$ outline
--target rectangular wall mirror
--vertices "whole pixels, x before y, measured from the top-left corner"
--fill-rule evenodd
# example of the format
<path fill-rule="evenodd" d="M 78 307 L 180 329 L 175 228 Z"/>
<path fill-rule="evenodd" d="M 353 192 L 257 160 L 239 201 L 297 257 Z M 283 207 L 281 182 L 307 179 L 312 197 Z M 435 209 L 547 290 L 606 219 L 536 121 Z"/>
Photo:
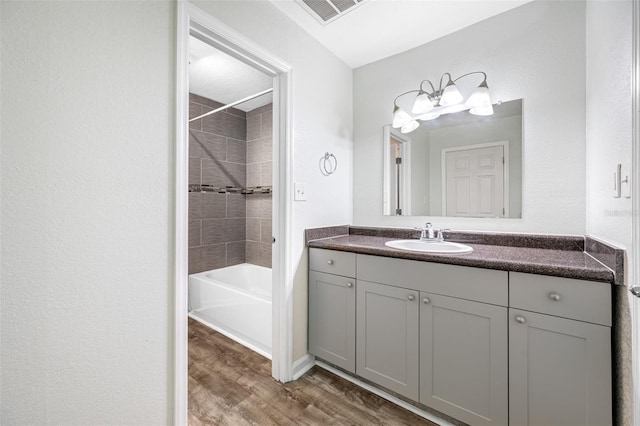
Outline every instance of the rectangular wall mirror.
<path fill-rule="evenodd" d="M 490 116 L 474 116 L 465 111 L 441 116 L 434 120 L 422 122 L 418 129 L 409 134 L 404 134 L 387 124 L 383 129 L 384 169 L 383 202 L 384 215 L 520 218 L 522 213 L 522 98 L 494 105 L 494 114 Z"/>

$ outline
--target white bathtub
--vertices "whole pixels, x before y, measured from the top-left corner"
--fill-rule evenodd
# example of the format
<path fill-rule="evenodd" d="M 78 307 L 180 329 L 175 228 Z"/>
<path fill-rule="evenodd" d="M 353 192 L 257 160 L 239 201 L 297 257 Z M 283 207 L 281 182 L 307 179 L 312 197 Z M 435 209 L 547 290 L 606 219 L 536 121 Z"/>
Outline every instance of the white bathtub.
<path fill-rule="evenodd" d="M 189 316 L 266 357 L 271 359 L 272 337 L 272 269 L 246 263 L 190 275 L 188 280 L 189 292 Z"/>

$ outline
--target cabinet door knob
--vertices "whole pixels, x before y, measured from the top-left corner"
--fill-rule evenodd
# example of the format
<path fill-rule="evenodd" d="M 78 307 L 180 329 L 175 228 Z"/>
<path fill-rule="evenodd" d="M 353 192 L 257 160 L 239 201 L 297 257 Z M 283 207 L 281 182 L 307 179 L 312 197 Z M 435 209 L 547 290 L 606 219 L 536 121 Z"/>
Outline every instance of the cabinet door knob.
<path fill-rule="evenodd" d="M 409 295 L 408 298 L 409 301 L 411 301 L 415 300 L 415 296 L 413 295 Z"/>
<path fill-rule="evenodd" d="M 518 323 L 522 324 L 526 322 L 525 318 L 523 316 L 517 315 L 515 318 L 515 319 Z"/>
<path fill-rule="evenodd" d="M 424 304 L 428 304 L 430 303 L 430 299 L 427 297 L 423 298 L 422 300 Z"/>
<path fill-rule="evenodd" d="M 349 288 L 353 287 L 353 283 L 351 282 L 347 282 L 347 287 L 349 287 Z"/>
<path fill-rule="evenodd" d="M 332 265 L 334 264 L 334 261 L 333 260 L 329 260 L 328 259 L 327 264 Z"/>
<path fill-rule="evenodd" d="M 558 301 L 562 298 L 561 297 L 558 293 L 550 293 L 549 296 L 550 299 L 554 301 Z"/>

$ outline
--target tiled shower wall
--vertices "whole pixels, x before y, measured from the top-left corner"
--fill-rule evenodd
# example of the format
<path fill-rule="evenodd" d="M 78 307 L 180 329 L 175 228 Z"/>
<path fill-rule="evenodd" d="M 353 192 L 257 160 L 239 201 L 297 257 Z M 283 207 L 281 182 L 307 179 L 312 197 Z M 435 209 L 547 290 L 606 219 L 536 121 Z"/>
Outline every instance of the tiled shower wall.
<path fill-rule="evenodd" d="M 247 125 L 247 186 L 272 186 L 272 103 L 246 113 Z M 247 196 L 246 262 L 271 268 L 272 230 L 272 194 L 255 194 Z"/>
<path fill-rule="evenodd" d="M 271 194 L 199 193 L 189 193 L 189 274 L 246 262 L 271 267 Z M 240 187 L 266 185 L 271 185 L 271 104 L 248 113 L 232 108 L 190 123 L 189 134 L 189 184 L 202 184 L 222 187 L 227 186 Z M 194 117 L 221 106 L 221 103 L 190 93 L 189 116 Z M 259 174 L 255 174 L 256 167 L 260 167 Z M 256 235 L 256 219 L 259 224 Z M 249 164 L 253 167 L 250 174 Z"/>

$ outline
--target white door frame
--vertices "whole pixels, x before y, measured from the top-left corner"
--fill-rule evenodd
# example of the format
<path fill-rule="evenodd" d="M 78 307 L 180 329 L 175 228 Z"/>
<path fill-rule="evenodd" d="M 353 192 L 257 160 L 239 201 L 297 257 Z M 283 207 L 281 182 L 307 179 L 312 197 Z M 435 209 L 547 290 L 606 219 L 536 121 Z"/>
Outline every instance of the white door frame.
<path fill-rule="evenodd" d="M 640 145 L 640 25 L 640 4 L 634 0 L 633 5 L 632 41 L 633 45 L 632 60 L 632 183 L 632 255 L 631 264 L 633 281 L 628 283 L 631 287 L 640 285 L 639 277 L 640 273 Z M 633 414 L 633 424 L 640 424 L 640 298 L 631 296 L 632 322 L 632 352 L 633 374 L 633 399 L 634 403 Z"/>
<path fill-rule="evenodd" d="M 188 72 L 189 34 L 193 35 L 222 51 L 273 77 L 273 115 L 277 118 L 273 127 L 273 233 L 275 240 L 272 251 L 273 281 L 272 315 L 273 319 L 272 360 L 272 376 L 283 383 L 292 380 L 293 273 L 290 263 L 292 211 L 291 183 L 292 175 L 292 69 L 288 64 L 257 45 L 253 42 L 185 0 L 177 0 L 176 90 L 175 241 L 174 400 L 174 425 L 187 425 L 187 411 L 188 355 L 187 351 L 188 245 Z"/>
<path fill-rule="evenodd" d="M 504 176 L 503 185 L 503 197 L 504 217 L 509 218 L 509 141 L 499 141 L 497 142 L 492 142 L 479 144 L 467 145 L 442 149 L 441 152 L 441 165 L 442 183 L 441 187 L 442 197 L 442 216 L 446 216 L 446 195 L 446 154 L 450 152 L 486 148 L 498 146 L 503 146 L 504 165 L 503 172 Z"/>
<path fill-rule="evenodd" d="M 383 215 L 395 215 L 396 213 L 391 211 L 390 186 L 390 175 L 392 172 L 390 162 L 390 139 L 392 137 L 402 143 L 402 172 L 400 187 L 401 187 L 400 196 L 402 203 L 403 216 L 411 214 L 411 137 L 390 126 L 392 125 L 384 125 L 383 130 Z"/>

